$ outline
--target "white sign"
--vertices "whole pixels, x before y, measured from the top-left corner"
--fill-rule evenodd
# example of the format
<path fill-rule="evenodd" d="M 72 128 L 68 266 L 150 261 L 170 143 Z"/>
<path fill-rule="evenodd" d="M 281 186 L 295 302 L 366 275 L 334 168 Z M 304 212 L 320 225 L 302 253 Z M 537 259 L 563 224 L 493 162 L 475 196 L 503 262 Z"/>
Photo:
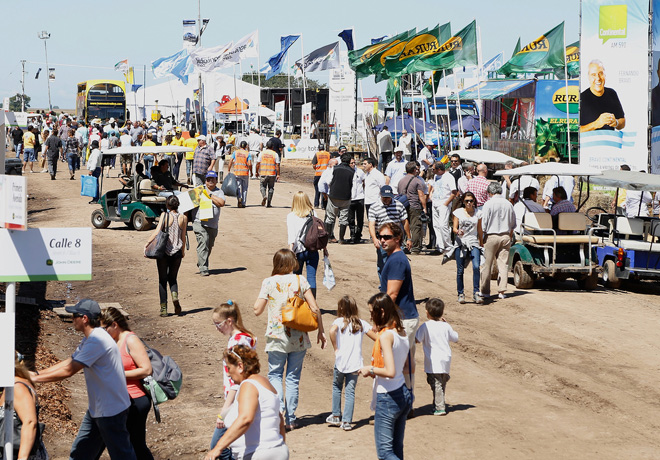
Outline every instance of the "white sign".
<path fill-rule="evenodd" d="M 289 139 L 283 141 L 284 145 L 284 157 L 288 159 L 312 159 L 314 155 L 318 152 L 319 148 L 318 140 L 314 139 L 305 139 L 295 140 Z"/>
<path fill-rule="evenodd" d="M 340 54 L 341 62 L 341 67 L 330 70 L 329 91 L 329 123 L 333 123 L 339 127 L 337 131 L 341 137 L 341 133 L 351 133 L 351 128 L 355 121 L 354 117 L 355 113 L 355 74 L 348 65 L 347 60 L 347 53 L 342 50 Z"/>
<path fill-rule="evenodd" d="M 285 105 L 285 101 L 280 101 L 275 104 L 275 130 L 280 129 L 278 130 L 284 131 L 284 125 Z"/>
<path fill-rule="evenodd" d="M 0 282 L 17 282 L 59 280 L 92 280 L 92 228 L 33 228 L 23 232 L 17 232 L 4 229 L 0 229 L 0 246 L 2 250 L 2 257 L 0 261 Z"/>
<path fill-rule="evenodd" d="M 2 342 L 3 346 L 0 347 L 0 387 L 14 387 L 14 367 L 15 331 L 15 313 L 0 313 L 0 314 L 0 337 L 2 337 Z"/>
<path fill-rule="evenodd" d="M 22 176 L 17 176 L 0 174 L 0 227 L 15 230 L 27 230 L 27 193 L 26 178 Z"/>
<path fill-rule="evenodd" d="M 3 100 L 3 109 L 5 112 L 9 111 L 10 98 L 9 97 L 5 97 Z"/>
<path fill-rule="evenodd" d="M 311 114 L 312 102 L 307 103 L 302 105 L 301 114 L 302 119 L 301 124 L 301 139 L 309 139 L 311 130 Z"/>

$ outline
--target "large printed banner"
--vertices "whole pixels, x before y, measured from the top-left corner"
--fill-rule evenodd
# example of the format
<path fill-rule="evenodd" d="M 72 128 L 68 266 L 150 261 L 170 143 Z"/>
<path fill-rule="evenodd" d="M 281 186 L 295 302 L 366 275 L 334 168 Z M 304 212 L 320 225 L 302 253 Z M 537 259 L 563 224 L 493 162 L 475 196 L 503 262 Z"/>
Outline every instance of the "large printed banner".
<path fill-rule="evenodd" d="M 275 104 L 275 129 L 278 130 L 284 131 L 285 109 L 285 101 L 281 101 L 276 103 Z"/>
<path fill-rule="evenodd" d="M 329 89 L 329 102 L 330 122 L 339 126 L 339 134 L 341 137 L 341 132 L 350 133 L 354 123 L 355 107 L 355 73 L 350 68 L 347 63 L 347 55 L 345 51 L 341 51 L 341 67 L 330 70 Z"/>
<path fill-rule="evenodd" d="M 302 105 L 302 112 L 301 135 L 301 139 L 309 139 L 311 131 L 311 116 L 312 102 L 307 103 Z"/>
<path fill-rule="evenodd" d="M 650 166 L 652 174 L 660 174 L 660 64 L 660 0 L 653 0 L 652 4 L 653 8 L 652 27 L 652 62 L 653 70 L 651 74 L 651 124 L 652 128 L 651 135 L 651 153 Z"/>
<path fill-rule="evenodd" d="M 541 156 L 549 154 L 554 150 L 563 158 L 567 158 L 568 154 L 566 146 L 567 120 L 571 128 L 572 137 L 577 140 L 579 97 L 579 86 L 577 80 L 568 80 L 568 89 L 564 80 L 538 80 L 536 87 L 536 103 L 535 114 L 536 136 L 536 153 Z M 571 151 L 571 157 L 577 157 L 577 151 Z M 566 97 L 568 91 L 568 102 Z"/>
<path fill-rule="evenodd" d="M 582 0 L 581 51 L 580 146 L 580 164 L 600 169 L 617 169 L 623 164 L 627 164 L 634 170 L 648 170 L 648 152 L 647 130 L 648 122 L 648 54 L 649 0 Z"/>

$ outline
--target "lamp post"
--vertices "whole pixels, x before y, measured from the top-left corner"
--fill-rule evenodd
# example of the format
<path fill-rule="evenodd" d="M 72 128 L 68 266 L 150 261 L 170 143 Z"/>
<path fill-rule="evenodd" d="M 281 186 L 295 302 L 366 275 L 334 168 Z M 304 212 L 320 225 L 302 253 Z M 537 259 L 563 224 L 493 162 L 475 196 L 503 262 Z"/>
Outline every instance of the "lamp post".
<path fill-rule="evenodd" d="M 44 30 L 39 33 L 38 38 L 44 40 L 45 51 L 46 65 L 46 71 L 48 91 L 48 97 L 49 111 L 52 111 L 51 97 L 50 88 L 50 74 L 48 65 L 47 50 L 47 41 L 50 37 L 50 33 Z"/>

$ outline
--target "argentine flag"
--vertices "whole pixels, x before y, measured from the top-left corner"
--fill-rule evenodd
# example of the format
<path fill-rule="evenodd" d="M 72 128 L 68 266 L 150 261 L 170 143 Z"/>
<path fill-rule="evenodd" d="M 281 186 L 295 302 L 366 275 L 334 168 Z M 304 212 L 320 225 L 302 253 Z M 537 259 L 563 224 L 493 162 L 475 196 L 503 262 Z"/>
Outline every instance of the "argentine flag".
<path fill-rule="evenodd" d="M 184 84 L 188 84 L 188 77 L 193 71 L 193 63 L 189 56 L 187 51 L 184 49 L 171 56 L 160 58 L 152 62 L 152 70 L 155 78 L 161 78 L 169 74 L 173 75 L 180 79 Z"/>

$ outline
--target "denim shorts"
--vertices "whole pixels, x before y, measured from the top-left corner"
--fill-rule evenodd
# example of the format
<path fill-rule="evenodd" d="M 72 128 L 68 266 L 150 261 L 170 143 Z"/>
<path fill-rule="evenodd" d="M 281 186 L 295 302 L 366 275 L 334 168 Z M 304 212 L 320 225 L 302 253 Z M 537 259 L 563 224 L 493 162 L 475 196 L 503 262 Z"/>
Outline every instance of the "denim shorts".
<path fill-rule="evenodd" d="M 35 162 L 37 158 L 36 157 L 36 153 L 34 148 L 25 148 L 24 151 L 24 161 L 29 162 Z"/>

